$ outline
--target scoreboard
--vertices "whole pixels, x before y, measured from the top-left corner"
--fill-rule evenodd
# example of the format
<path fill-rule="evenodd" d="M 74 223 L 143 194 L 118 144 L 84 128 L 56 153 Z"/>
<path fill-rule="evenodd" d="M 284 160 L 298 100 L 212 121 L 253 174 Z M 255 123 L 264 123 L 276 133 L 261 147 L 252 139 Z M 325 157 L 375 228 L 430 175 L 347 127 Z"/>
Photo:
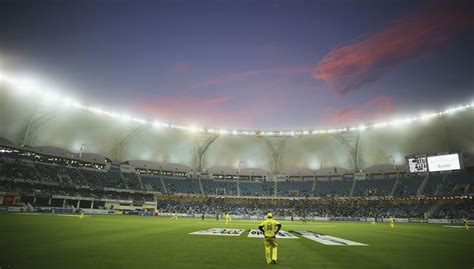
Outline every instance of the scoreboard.
<path fill-rule="evenodd" d="M 430 156 L 427 158 L 428 164 L 428 169 L 430 172 L 445 171 L 457 170 L 461 169 L 461 167 L 459 159 L 459 155 L 457 153 L 455 154 L 440 155 L 434 156 Z"/>
<path fill-rule="evenodd" d="M 460 170 L 461 166 L 460 157 L 458 153 L 448 153 L 450 154 L 428 155 L 418 155 L 410 156 L 406 157 L 409 171 L 411 173 L 421 173 L 434 172 L 447 171 Z"/>
<path fill-rule="evenodd" d="M 428 172 L 427 157 L 425 156 L 415 156 L 407 158 L 409 171 L 411 173 L 424 173 Z"/>

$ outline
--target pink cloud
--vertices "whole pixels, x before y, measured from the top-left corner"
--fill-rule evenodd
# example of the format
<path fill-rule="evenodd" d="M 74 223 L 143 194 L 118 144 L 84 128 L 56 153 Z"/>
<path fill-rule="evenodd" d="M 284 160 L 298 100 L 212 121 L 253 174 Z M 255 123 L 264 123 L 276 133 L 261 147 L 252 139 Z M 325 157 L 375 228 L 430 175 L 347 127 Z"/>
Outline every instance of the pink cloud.
<path fill-rule="evenodd" d="M 363 121 L 373 120 L 391 115 L 394 111 L 394 105 L 392 99 L 388 97 L 380 96 L 369 100 L 361 104 L 354 106 L 340 108 L 330 107 L 326 110 L 330 115 L 324 120 L 325 124 L 337 125 L 344 124 L 353 124 L 358 122 Z"/>
<path fill-rule="evenodd" d="M 309 74 L 312 72 L 312 68 L 308 66 L 301 66 L 293 68 L 285 69 L 267 69 L 253 70 L 245 72 L 232 74 L 210 78 L 206 80 L 190 84 L 185 88 L 184 92 L 188 93 L 195 90 L 226 83 L 236 81 L 238 81 L 250 78 L 255 77 L 266 75 L 287 76 L 296 76 L 300 75 Z"/>
<path fill-rule="evenodd" d="M 208 98 L 182 97 L 166 97 L 151 101 L 148 101 L 132 104 L 138 110 L 156 117 L 187 125 L 198 125 L 202 127 L 233 127 L 238 126 L 242 128 L 248 128 L 257 122 L 268 116 L 278 108 L 268 103 L 255 105 L 249 104 L 243 104 L 236 107 L 231 105 L 234 100 L 234 96 L 220 96 L 222 97 Z"/>
<path fill-rule="evenodd" d="M 445 43 L 467 27 L 472 26 L 474 16 L 472 6 L 465 8 L 455 8 L 455 7 L 424 9 L 409 16 L 404 17 L 389 27 L 353 43 L 333 50 L 319 62 L 313 74 L 314 78 L 324 80 L 338 95 L 343 95 L 358 89 L 367 83 L 374 81 L 380 78 L 386 70 L 403 62 L 427 53 Z"/>

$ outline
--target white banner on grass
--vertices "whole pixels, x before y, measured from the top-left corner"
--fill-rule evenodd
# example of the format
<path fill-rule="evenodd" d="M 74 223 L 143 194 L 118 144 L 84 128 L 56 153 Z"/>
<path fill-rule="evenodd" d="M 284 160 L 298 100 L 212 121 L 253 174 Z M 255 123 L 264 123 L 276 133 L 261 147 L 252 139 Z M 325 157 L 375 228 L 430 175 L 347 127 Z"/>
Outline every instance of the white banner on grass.
<path fill-rule="evenodd" d="M 286 231 L 280 230 L 276 236 L 277 239 L 299 239 L 299 238 Z M 263 233 L 259 230 L 250 230 L 249 235 L 248 233 L 248 238 L 264 238 L 264 237 Z"/>
<path fill-rule="evenodd" d="M 322 234 L 310 231 L 291 231 L 297 234 L 301 235 L 306 238 L 317 242 L 325 245 L 342 246 L 367 246 L 367 244 L 365 244 L 340 238 Z"/>
<path fill-rule="evenodd" d="M 242 229 L 235 229 L 215 228 L 209 228 L 211 229 L 197 231 L 195 232 L 189 233 L 191 234 L 204 235 L 208 235 L 227 236 L 239 236 L 246 230 Z"/>

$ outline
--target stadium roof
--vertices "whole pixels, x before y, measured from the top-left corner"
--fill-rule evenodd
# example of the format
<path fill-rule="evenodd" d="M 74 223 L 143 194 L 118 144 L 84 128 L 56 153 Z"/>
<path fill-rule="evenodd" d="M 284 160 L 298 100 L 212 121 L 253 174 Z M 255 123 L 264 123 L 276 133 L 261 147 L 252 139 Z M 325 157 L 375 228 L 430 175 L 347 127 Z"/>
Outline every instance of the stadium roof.
<path fill-rule="evenodd" d="M 195 133 L 205 133 L 225 135 L 242 135 L 247 136 L 251 135 L 272 136 L 300 136 L 350 132 L 355 131 L 363 131 L 369 129 L 379 129 L 389 126 L 393 127 L 410 125 L 451 114 L 471 109 L 474 109 L 474 100 L 469 103 L 450 107 L 443 110 L 415 115 L 404 115 L 399 117 L 389 118 L 376 122 L 368 122 L 351 126 L 323 127 L 308 128 L 306 129 L 266 130 L 254 129 L 220 129 L 212 127 L 204 127 L 183 125 L 169 121 L 161 121 L 150 118 L 143 118 L 130 114 L 118 112 L 114 112 L 114 110 L 104 109 L 99 105 L 90 106 L 76 100 L 68 96 L 61 95 L 60 91 L 45 90 L 55 86 L 43 84 L 40 80 L 29 77 L 23 77 L 2 73 L 0 69 L 0 86 L 2 82 L 8 85 L 7 89 L 11 89 L 30 98 L 35 98 L 41 102 L 45 102 L 52 105 L 81 110 L 103 116 L 114 120 L 128 122 L 130 121 L 145 125 L 150 125 L 159 128 L 167 128 L 183 130 Z"/>

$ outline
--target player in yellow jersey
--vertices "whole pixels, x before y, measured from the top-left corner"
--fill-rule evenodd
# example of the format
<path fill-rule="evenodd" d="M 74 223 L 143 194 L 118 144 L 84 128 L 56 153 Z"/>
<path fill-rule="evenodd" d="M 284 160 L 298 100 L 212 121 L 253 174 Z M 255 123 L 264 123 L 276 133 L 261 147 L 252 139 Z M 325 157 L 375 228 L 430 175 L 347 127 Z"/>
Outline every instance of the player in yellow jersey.
<path fill-rule="evenodd" d="M 390 219 L 390 227 L 393 228 L 394 228 L 395 222 L 395 220 L 393 216 L 391 216 Z"/>
<path fill-rule="evenodd" d="M 84 219 L 84 214 L 82 211 L 79 216 L 80 219 Z"/>
<path fill-rule="evenodd" d="M 225 216 L 226 226 L 230 221 L 231 223 L 231 219 L 232 220 L 230 215 L 227 213 L 226 214 Z"/>
<path fill-rule="evenodd" d="M 281 228 L 281 224 L 272 218 L 272 213 L 267 213 L 267 220 L 265 220 L 258 226 L 259 230 L 263 232 L 265 239 L 264 238 L 265 253 L 267 265 L 271 263 L 276 264 L 277 262 L 277 249 L 278 245 L 277 241 L 276 236 Z"/>
<path fill-rule="evenodd" d="M 465 230 L 469 230 L 468 220 L 465 218 L 463 218 L 463 222 L 464 224 Z"/>

